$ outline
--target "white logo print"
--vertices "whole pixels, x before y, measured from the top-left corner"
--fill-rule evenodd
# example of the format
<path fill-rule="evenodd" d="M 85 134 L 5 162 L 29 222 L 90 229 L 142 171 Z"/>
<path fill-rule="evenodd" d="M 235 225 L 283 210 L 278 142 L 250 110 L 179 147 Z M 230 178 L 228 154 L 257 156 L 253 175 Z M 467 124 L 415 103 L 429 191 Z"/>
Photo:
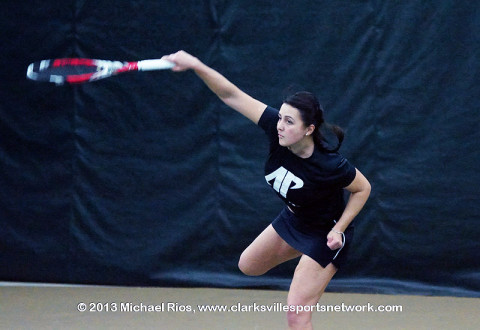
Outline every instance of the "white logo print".
<path fill-rule="evenodd" d="M 299 189 L 303 187 L 304 183 L 301 179 L 297 177 L 282 166 L 270 174 L 265 176 L 266 181 L 271 185 L 271 181 L 274 180 L 273 185 L 273 189 L 278 192 L 282 196 L 286 198 L 287 193 L 289 189 Z M 292 183 L 296 184 L 294 186 L 290 187 Z"/>

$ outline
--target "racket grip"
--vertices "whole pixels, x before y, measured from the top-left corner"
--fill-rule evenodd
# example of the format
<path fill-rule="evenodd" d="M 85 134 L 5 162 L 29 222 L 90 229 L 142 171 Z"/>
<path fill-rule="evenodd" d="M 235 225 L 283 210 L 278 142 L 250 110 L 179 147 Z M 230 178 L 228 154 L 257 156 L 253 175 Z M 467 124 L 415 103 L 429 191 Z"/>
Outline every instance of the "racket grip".
<path fill-rule="evenodd" d="M 175 64 L 169 61 L 162 59 L 152 59 L 150 60 L 146 60 L 138 61 L 137 66 L 138 64 L 138 70 L 140 71 L 161 70 L 174 68 Z"/>

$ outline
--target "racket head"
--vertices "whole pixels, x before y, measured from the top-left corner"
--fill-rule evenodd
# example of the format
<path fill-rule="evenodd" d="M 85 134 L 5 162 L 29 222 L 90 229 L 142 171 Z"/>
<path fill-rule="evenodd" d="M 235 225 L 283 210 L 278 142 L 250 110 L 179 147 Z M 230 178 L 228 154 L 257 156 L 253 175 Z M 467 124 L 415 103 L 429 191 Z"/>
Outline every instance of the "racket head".
<path fill-rule="evenodd" d="M 136 70 L 136 66 L 135 62 L 130 63 L 126 62 L 112 61 L 82 58 L 62 58 L 45 60 L 32 63 L 28 66 L 27 73 L 27 78 L 35 81 L 46 82 L 51 82 L 60 85 L 67 83 L 74 84 L 97 80 L 108 77 L 114 74 L 119 70 L 127 71 Z"/>

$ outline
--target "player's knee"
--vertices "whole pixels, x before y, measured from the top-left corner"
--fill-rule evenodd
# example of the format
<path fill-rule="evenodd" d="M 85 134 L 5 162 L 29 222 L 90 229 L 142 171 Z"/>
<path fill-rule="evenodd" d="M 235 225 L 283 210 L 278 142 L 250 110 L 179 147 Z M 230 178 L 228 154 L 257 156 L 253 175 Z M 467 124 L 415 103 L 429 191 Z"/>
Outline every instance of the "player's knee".
<path fill-rule="evenodd" d="M 301 312 L 292 308 L 292 310 L 287 311 L 287 320 L 289 329 L 312 329 L 311 318 L 311 313 L 307 312 Z"/>
<path fill-rule="evenodd" d="M 312 327 L 311 320 L 313 312 L 316 306 L 315 301 L 319 302 L 318 301 L 319 297 L 313 296 L 306 296 L 297 292 L 291 289 L 287 298 L 287 304 L 289 308 L 287 312 L 287 318 L 289 329 L 311 329 Z"/>
<path fill-rule="evenodd" d="M 260 269 L 246 256 L 243 252 L 239 259 L 238 263 L 238 267 L 243 274 L 250 276 L 257 276 L 262 275 L 266 272 L 262 269 Z"/>
<path fill-rule="evenodd" d="M 289 329 L 312 329 L 311 319 L 312 315 L 312 311 L 311 306 L 305 304 L 305 302 L 301 299 L 293 299 L 290 295 L 287 301 L 289 308 L 287 312 L 287 318 Z"/>

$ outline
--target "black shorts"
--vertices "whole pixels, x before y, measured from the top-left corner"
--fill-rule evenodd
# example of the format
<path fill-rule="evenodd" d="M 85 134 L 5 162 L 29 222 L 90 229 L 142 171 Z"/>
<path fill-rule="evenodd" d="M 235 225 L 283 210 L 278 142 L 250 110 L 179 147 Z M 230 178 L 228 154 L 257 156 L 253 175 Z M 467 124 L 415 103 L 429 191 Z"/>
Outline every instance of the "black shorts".
<path fill-rule="evenodd" d="M 295 249 L 317 261 L 322 267 L 326 267 L 331 262 L 338 268 L 345 264 L 354 234 L 354 227 L 350 226 L 344 231 L 345 237 L 344 246 L 337 255 L 338 250 L 331 250 L 327 245 L 327 236 L 335 223 L 322 226 L 313 226 L 305 222 L 286 207 L 282 211 L 272 223 L 273 227 L 282 239 Z"/>

